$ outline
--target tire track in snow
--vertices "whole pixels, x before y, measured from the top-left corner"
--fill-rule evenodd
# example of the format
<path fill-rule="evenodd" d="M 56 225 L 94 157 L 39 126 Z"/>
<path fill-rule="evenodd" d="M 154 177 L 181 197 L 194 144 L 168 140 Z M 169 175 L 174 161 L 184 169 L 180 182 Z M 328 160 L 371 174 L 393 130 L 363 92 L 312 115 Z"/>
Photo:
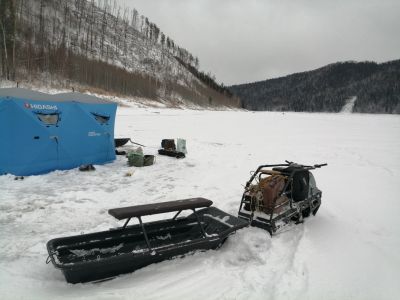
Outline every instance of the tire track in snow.
<path fill-rule="evenodd" d="M 306 289 L 308 281 L 308 272 L 304 264 L 299 257 L 298 253 L 305 235 L 305 229 L 303 223 L 302 225 L 298 225 L 291 229 L 293 231 L 288 232 L 288 236 L 281 240 L 283 248 L 286 245 L 290 246 L 285 256 L 288 261 L 280 274 L 276 279 L 274 286 L 272 299 L 302 298 L 301 295 Z M 291 236 L 293 237 L 291 243 L 288 240 Z"/>

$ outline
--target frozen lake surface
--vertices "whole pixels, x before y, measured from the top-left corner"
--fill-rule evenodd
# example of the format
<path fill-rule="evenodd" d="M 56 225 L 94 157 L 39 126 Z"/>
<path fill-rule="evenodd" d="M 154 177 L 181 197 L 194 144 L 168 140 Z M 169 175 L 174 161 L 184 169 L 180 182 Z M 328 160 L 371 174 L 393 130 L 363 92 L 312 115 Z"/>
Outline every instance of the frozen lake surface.
<path fill-rule="evenodd" d="M 12 175 L 0 176 L 0 299 L 11 299 L 233 299 L 399 299 L 400 295 L 400 217 L 400 117 L 389 115 L 325 114 L 226 111 L 198 111 L 124 107 L 117 111 L 116 137 L 128 137 L 147 146 L 144 150 L 145 154 L 155 154 L 162 138 L 186 138 L 189 154 L 182 160 L 158 156 L 155 165 L 145 168 L 129 168 L 124 157 L 120 155 L 114 163 L 96 167 L 96 172 L 82 173 L 77 170 L 57 171 L 46 175 L 29 177 L 16 181 Z M 71 285 L 66 283 L 61 271 L 44 263 L 47 257 L 46 242 L 52 238 L 102 230 L 122 225 L 106 213 L 109 208 L 188 198 L 200 196 L 213 200 L 216 207 L 236 215 L 245 182 L 258 165 L 268 163 L 282 163 L 285 159 L 306 164 L 327 162 L 330 166 L 313 171 L 319 188 L 323 191 L 321 208 L 316 216 L 297 226 L 272 238 L 263 230 L 256 228 L 246 228 L 237 232 L 218 250 L 192 254 L 185 257 L 152 265 L 106 282 Z M 124 176 L 128 172 L 134 172 L 131 177 Z"/>

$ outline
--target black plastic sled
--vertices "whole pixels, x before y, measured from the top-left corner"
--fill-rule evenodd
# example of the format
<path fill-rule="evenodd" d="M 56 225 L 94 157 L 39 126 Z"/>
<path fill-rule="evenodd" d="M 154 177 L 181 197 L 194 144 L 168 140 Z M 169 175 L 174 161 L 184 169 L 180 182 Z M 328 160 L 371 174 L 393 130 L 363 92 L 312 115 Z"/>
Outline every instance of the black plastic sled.
<path fill-rule="evenodd" d="M 129 142 L 130 140 L 130 138 L 116 138 L 114 139 L 115 147 L 117 148 L 123 146 Z"/>
<path fill-rule="evenodd" d="M 178 159 L 183 158 L 185 158 L 185 154 L 183 152 L 179 152 L 175 150 L 159 149 L 158 152 L 161 155 L 169 156 L 170 157 L 174 157 Z"/>
<path fill-rule="evenodd" d="M 222 245 L 229 235 L 241 228 L 248 226 L 247 222 L 224 212 L 212 206 L 212 201 L 202 198 L 190 199 L 143 205 L 119 208 L 109 210 L 109 214 L 120 220 L 126 220 L 122 227 L 105 231 L 50 240 L 47 244 L 49 258 L 55 267 L 61 269 L 68 283 L 86 282 L 110 278 L 120 274 L 132 272 L 147 265 L 175 257 L 196 250 L 202 250 L 215 249 Z M 143 216 L 169 212 L 176 212 L 175 216 L 170 219 L 145 223 L 141 222 Z M 178 217 L 183 210 L 191 210 L 194 212 L 186 217 Z M 139 224 L 134 225 L 127 225 L 132 218 L 138 218 Z"/>
<path fill-rule="evenodd" d="M 328 165 L 323 164 L 308 166 L 286 161 L 286 164 L 264 165 L 259 166 L 246 184 L 238 212 L 238 217 L 248 222 L 253 226 L 265 229 L 272 235 L 280 230 L 287 225 L 302 223 L 304 218 L 308 217 L 312 214 L 316 214 L 321 204 L 322 191 L 318 189 L 313 174 L 309 171 Z"/>

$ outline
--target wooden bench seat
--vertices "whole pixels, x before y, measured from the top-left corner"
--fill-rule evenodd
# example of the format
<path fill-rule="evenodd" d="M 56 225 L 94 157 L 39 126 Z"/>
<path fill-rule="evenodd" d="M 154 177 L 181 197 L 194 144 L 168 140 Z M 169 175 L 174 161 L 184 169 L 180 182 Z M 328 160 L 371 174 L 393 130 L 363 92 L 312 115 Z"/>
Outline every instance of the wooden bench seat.
<path fill-rule="evenodd" d="M 172 201 L 141 205 L 110 209 L 108 212 L 109 214 L 119 220 L 127 219 L 131 218 L 164 213 L 181 211 L 184 210 L 192 210 L 198 208 L 210 207 L 213 203 L 212 201 L 204 198 L 192 198 L 190 199 L 178 200 Z"/>

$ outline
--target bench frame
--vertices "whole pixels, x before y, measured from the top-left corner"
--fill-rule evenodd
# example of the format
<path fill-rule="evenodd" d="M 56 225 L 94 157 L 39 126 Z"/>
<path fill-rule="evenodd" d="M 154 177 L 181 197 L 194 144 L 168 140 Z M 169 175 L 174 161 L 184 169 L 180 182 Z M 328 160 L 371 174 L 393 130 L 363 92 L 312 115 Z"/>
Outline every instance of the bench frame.
<path fill-rule="evenodd" d="M 108 210 L 109 214 L 119 220 L 127 219 L 121 229 L 125 229 L 132 218 L 137 218 L 142 229 L 143 233 L 149 252 L 153 252 L 142 218 L 144 216 L 152 215 L 171 212 L 177 212 L 171 220 L 175 220 L 180 214 L 183 210 L 192 210 L 196 217 L 199 228 L 204 238 L 208 237 L 207 236 L 203 226 L 200 221 L 200 219 L 196 211 L 196 208 L 203 208 L 211 206 L 213 203 L 212 201 L 204 198 L 192 198 L 188 199 L 141 205 L 118 208 Z"/>

